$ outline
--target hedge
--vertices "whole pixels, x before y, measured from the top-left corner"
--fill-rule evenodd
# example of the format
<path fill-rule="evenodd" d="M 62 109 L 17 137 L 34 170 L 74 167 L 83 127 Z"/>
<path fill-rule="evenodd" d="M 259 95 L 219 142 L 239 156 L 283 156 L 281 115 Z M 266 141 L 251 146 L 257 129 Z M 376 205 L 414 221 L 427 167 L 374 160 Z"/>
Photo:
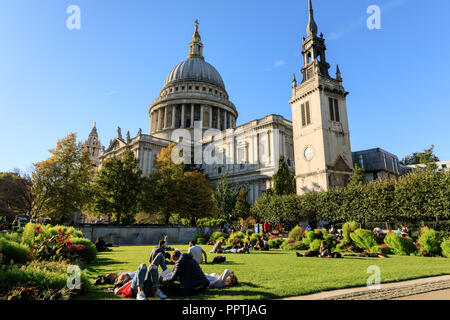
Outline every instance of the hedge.
<path fill-rule="evenodd" d="M 420 169 L 414 172 L 395 179 L 378 180 L 364 184 L 355 185 L 344 188 L 335 188 L 325 192 L 308 193 L 300 196 L 293 195 L 285 196 L 276 196 L 267 192 L 256 200 L 252 208 L 252 214 L 260 221 L 267 219 L 274 223 L 279 222 L 288 224 L 303 221 L 328 221 L 338 224 L 347 221 L 360 221 L 363 226 L 372 222 L 381 222 L 398 224 L 403 223 L 416 225 L 424 221 L 437 221 L 438 229 L 443 230 L 450 227 L 450 180 L 450 171 L 445 172 Z"/>
<path fill-rule="evenodd" d="M 0 259 L 0 265 L 3 259 L 3 263 L 9 263 L 13 261 L 15 263 L 26 263 L 30 258 L 30 249 L 25 245 L 17 243 L 11 240 L 7 240 L 6 238 L 0 238 L 0 255 L 2 256 Z"/>

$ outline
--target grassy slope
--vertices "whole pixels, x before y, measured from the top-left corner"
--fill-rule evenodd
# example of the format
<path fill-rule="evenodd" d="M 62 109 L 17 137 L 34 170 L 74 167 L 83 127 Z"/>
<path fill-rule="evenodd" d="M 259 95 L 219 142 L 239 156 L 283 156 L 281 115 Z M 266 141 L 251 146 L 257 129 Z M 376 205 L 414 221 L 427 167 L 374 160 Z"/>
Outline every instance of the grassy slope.
<path fill-rule="evenodd" d="M 450 274 L 450 259 L 438 258 L 390 256 L 386 259 L 350 257 L 339 259 L 297 258 L 294 251 L 273 250 L 268 252 L 252 252 L 248 255 L 232 254 L 224 254 L 227 259 L 226 263 L 213 265 L 205 264 L 200 265 L 205 273 L 215 272 L 220 274 L 226 268 L 235 271 L 241 285 L 236 287 L 221 289 L 212 289 L 203 294 L 189 299 L 267 299 L 308 294 L 320 291 L 365 285 L 370 274 L 365 273 L 369 265 L 378 265 L 381 270 L 381 282 L 388 282 L 412 279 L 422 277 Z M 140 263 L 147 263 L 152 247 L 148 246 L 126 246 L 113 249 L 113 252 L 99 254 L 97 260 L 87 268 L 89 277 L 94 280 L 96 276 L 114 272 L 135 271 Z M 106 292 L 103 285 L 81 299 L 121 299 Z M 212 261 L 214 254 L 208 254 L 208 262 Z M 212 246 L 202 246 L 208 253 Z M 186 252 L 187 246 L 176 246 Z"/>

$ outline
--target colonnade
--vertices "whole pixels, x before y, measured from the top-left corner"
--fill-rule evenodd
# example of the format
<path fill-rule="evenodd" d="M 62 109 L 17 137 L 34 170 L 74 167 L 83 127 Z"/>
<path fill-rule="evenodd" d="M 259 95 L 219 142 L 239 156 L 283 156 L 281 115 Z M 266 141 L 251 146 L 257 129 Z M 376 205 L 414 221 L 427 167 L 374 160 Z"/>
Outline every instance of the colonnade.
<path fill-rule="evenodd" d="M 202 124 L 202 128 L 213 128 L 221 130 L 224 130 L 235 127 L 235 122 L 236 120 L 234 114 L 220 107 L 198 104 L 177 104 L 173 105 L 168 105 L 157 108 L 150 113 L 150 133 L 158 132 L 165 129 L 184 128 L 194 128 L 194 121 L 200 121 Z"/>

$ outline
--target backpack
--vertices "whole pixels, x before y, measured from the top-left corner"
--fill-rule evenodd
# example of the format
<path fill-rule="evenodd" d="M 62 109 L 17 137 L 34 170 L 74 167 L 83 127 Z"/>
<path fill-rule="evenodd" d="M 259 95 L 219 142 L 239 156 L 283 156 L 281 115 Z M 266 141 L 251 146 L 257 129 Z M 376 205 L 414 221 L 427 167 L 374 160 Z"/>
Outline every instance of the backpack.
<path fill-rule="evenodd" d="M 338 252 L 333 252 L 331 255 L 332 258 L 342 258 L 342 255 Z"/>
<path fill-rule="evenodd" d="M 218 263 L 222 263 L 226 261 L 226 257 L 222 256 L 218 256 L 214 257 L 214 258 L 212 262 L 212 264 Z"/>

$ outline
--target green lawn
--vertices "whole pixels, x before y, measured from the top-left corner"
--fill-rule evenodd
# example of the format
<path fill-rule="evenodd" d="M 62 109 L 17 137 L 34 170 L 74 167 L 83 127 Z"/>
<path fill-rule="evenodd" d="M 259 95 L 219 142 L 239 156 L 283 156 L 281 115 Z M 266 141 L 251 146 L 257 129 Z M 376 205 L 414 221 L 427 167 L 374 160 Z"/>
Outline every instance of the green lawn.
<path fill-rule="evenodd" d="M 215 272 L 219 274 L 226 268 L 234 270 L 240 282 L 239 286 L 222 289 L 210 289 L 204 294 L 188 298 L 192 299 L 267 299 L 303 295 L 321 291 L 365 285 L 370 274 L 365 273 L 369 265 L 378 265 L 381 270 L 381 282 L 388 282 L 432 276 L 450 274 L 450 259 L 401 256 L 390 256 L 386 259 L 373 258 L 345 257 L 341 259 L 297 258 L 294 251 L 273 250 L 268 252 L 257 252 L 253 251 L 249 254 L 224 254 L 228 260 L 222 264 L 201 264 L 202 269 L 206 273 Z M 88 274 L 92 281 L 99 275 L 115 272 L 135 271 L 140 263 L 147 263 L 153 246 L 124 246 L 116 248 L 111 252 L 99 253 L 96 261 L 86 268 Z M 80 299 L 122 299 L 113 294 L 107 293 L 103 285 Z M 180 244 L 178 248 L 186 253 L 188 247 Z M 208 254 L 208 262 L 212 261 L 215 254 Z M 212 246 L 202 246 L 208 253 Z"/>

